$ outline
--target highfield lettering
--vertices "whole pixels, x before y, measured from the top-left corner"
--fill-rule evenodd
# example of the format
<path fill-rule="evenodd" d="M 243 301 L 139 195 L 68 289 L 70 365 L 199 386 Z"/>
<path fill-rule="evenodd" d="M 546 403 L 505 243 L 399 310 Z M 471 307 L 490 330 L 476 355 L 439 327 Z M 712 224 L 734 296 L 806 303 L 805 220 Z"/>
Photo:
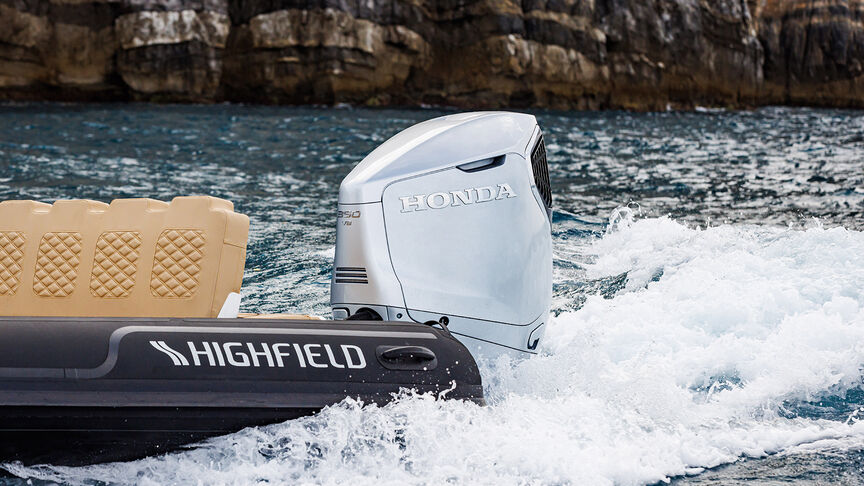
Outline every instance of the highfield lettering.
<path fill-rule="evenodd" d="M 348 344 L 337 345 L 312 343 L 301 345 L 296 343 L 228 342 L 187 341 L 188 353 L 184 353 L 169 346 L 163 341 L 150 341 L 151 346 L 171 359 L 174 366 L 217 367 L 255 367 L 278 368 L 297 366 L 301 368 L 311 367 L 316 368 L 361 369 L 368 365 L 363 352 L 359 346 Z"/>

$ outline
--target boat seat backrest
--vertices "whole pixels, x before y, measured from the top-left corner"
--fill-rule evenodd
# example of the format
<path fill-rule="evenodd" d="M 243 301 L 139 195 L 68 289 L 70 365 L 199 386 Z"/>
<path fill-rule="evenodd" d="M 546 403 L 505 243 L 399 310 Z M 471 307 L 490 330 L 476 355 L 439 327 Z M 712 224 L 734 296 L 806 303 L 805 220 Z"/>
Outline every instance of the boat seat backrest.
<path fill-rule="evenodd" d="M 62 200 L 52 205 L 33 201 L 0 201 L 0 316 L 199 317 L 216 317 L 229 293 L 239 292 L 243 275 L 249 224 L 248 217 L 234 212 L 232 203 L 211 196 L 176 197 L 170 203 L 149 199 L 117 199 L 108 204 L 87 200 Z"/>

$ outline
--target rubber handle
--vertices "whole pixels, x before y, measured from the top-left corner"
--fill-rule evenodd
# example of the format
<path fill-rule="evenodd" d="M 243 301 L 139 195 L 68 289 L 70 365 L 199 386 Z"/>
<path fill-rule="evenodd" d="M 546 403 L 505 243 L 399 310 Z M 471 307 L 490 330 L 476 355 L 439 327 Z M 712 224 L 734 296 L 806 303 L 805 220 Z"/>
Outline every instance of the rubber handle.
<path fill-rule="evenodd" d="M 389 361 L 402 360 L 427 361 L 432 361 L 436 359 L 435 354 L 427 348 L 419 346 L 403 346 L 392 348 L 381 353 L 381 357 Z"/>

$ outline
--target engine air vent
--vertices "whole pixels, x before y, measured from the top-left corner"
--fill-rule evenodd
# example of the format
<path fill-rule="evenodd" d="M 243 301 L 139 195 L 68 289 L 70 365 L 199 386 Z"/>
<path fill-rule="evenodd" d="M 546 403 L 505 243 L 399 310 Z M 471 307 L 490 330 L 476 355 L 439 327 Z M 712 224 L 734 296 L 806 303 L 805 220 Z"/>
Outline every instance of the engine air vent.
<path fill-rule="evenodd" d="M 551 209 L 552 205 L 552 195 L 545 145 L 543 136 L 541 135 L 532 151 L 531 158 L 532 167 L 535 183 L 539 193 L 542 198 L 547 209 Z"/>
<path fill-rule="evenodd" d="M 334 275 L 335 281 L 337 283 L 345 283 L 368 284 L 368 279 L 365 267 L 336 267 Z"/>

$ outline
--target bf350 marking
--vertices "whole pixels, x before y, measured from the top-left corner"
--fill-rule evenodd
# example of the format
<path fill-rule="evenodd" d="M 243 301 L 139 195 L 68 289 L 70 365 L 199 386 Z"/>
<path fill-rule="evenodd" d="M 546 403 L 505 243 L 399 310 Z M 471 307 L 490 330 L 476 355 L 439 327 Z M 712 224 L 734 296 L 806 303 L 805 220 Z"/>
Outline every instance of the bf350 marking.
<path fill-rule="evenodd" d="M 310 367 L 317 368 L 338 368 L 361 369 L 367 365 L 362 349 L 357 345 L 343 344 L 337 347 L 326 344 L 273 343 L 229 342 L 187 341 L 190 359 L 181 352 L 170 347 L 163 341 L 150 341 L 151 346 L 169 357 L 175 366 L 191 366 L 274 367 L 280 368 L 295 364 L 302 368 Z"/>

